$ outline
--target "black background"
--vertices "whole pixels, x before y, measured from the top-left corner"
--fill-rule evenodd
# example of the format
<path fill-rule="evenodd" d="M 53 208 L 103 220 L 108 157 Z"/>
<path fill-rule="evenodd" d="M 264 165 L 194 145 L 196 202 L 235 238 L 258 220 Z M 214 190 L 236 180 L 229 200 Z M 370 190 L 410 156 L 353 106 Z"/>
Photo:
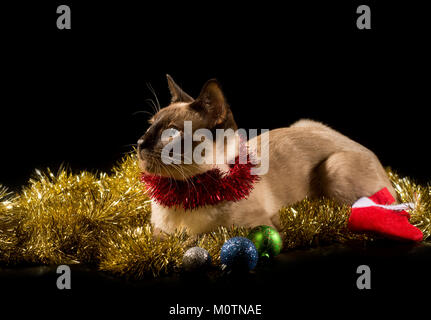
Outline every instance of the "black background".
<path fill-rule="evenodd" d="M 372 30 L 356 29 L 356 7 L 363 2 L 336 1 L 266 2 L 164 2 L 66 2 L 2 4 L 1 13 L 2 33 L 1 147 L 0 182 L 16 189 L 25 183 L 35 168 L 58 168 L 61 163 L 68 164 L 74 170 L 108 170 L 146 130 L 148 115 L 136 111 L 152 111 L 145 99 L 155 99 L 146 84 L 152 84 L 162 106 L 170 102 L 164 74 L 169 73 L 191 96 L 197 96 L 204 81 L 216 77 L 221 83 L 239 126 L 245 128 L 274 128 L 286 126 L 301 118 L 311 118 L 326 123 L 371 149 L 381 158 L 383 164 L 424 182 L 428 182 L 431 171 L 426 153 L 429 135 L 428 120 L 425 114 L 429 105 L 429 20 L 425 8 L 416 4 L 368 1 L 372 11 Z M 72 30 L 56 30 L 56 5 L 68 3 L 72 10 Z"/>
<path fill-rule="evenodd" d="M 429 12 L 420 1 L 298 1 L 224 1 L 140 2 L 70 1 L 58 2 L 0 4 L 2 66 L 1 70 L 0 183 L 18 191 L 36 168 L 57 168 L 64 162 L 73 170 L 106 171 L 129 150 L 146 129 L 148 116 L 137 111 L 152 111 L 145 99 L 155 99 L 146 84 L 153 86 L 162 106 L 169 102 L 165 73 L 169 73 L 191 96 L 197 96 L 204 81 L 216 77 L 221 83 L 239 126 L 245 128 L 274 128 L 286 126 L 301 118 L 309 118 L 324 122 L 373 150 L 385 166 L 389 165 L 401 173 L 425 182 L 429 182 L 431 171 L 427 151 L 429 144 L 429 48 Z M 284 314 L 289 318 L 289 307 L 305 314 L 345 315 L 341 311 L 342 306 L 350 306 L 353 314 L 368 304 L 378 305 L 390 293 L 395 294 L 384 310 L 396 313 L 399 300 L 423 297 L 419 292 L 430 279 L 424 266 L 429 266 L 429 253 L 412 259 L 421 268 L 412 280 L 408 255 L 386 260 L 384 247 L 376 252 L 346 255 L 337 253 L 322 261 L 317 258 L 330 252 L 318 252 L 303 264 L 293 265 L 287 271 L 281 270 L 282 263 L 260 276 L 258 288 L 235 291 L 235 284 L 214 290 L 202 282 L 186 287 L 187 279 L 179 282 L 168 280 L 131 288 L 129 284 L 114 285 L 85 272 L 75 284 L 74 306 L 80 306 L 80 295 L 89 285 L 109 287 L 117 293 L 111 296 L 121 307 L 141 310 L 143 319 L 151 310 L 159 319 L 165 315 L 167 306 L 180 301 L 190 304 L 217 302 L 232 303 L 266 301 L 266 315 Z M 373 293 L 358 293 L 354 285 L 356 265 L 369 262 L 380 277 Z M 48 287 L 55 291 L 55 276 L 51 271 L 49 280 L 44 278 L 39 282 L 19 277 L 22 286 L 15 287 L 15 277 L 5 276 L 9 288 L 16 287 L 18 293 L 33 289 Z M 72 8 L 72 30 L 56 30 L 56 7 L 66 3 Z M 356 9 L 359 4 L 368 4 L 372 11 L 372 30 L 357 30 L 356 25 Z M 87 305 L 92 305 L 94 314 L 112 305 L 85 300 Z M 61 294 L 59 305 L 73 295 Z M 132 292 L 127 299 L 119 299 L 126 292 Z M 256 282 L 245 280 L 251 288 Z"/>

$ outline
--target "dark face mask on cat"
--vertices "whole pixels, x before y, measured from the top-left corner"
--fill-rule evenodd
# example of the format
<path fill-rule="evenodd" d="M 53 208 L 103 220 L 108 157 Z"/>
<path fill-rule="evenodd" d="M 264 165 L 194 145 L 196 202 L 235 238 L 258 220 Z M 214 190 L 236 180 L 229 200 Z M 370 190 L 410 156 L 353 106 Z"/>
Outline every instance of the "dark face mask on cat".
<path fill-rule="evenodd" d="M 179 135 L 181 139 L 184 139 L 184 122 L 191 122 L 193 125 L 193 131 L 204 128 L 214 132 L 217 129 L 237 129 L 232 113 L 221 90 L 220 86 L 216 80 L 210 80 L 204 85 L 198 98 L 194 99 L 186 93 L 174 82 L 169 75 L 167 76 L 169 89 L 172 97 L 170 105 L 162 109 L 150 119 L 150 126 L 146 133 L 139 140 L 137 146 L 139 165 L 143 172 L 179 179 L 183 179 L 203 172 L 209 169 L 205 166 L 200 166 L 195 163 L 186 164 L 184 152 L 185 148 L 181 148 L 181 154 L 172 155 L 179 157 L 183 160 L 182 164 L 168 165 L 162 161 L 162 151 L 168 141 L 163 141 L 162 136 L 163 132 L 170 131 L 175 132 Z M 192 149 L 196 147 L 198 144 L 195 140 L 192 145 Z"/>

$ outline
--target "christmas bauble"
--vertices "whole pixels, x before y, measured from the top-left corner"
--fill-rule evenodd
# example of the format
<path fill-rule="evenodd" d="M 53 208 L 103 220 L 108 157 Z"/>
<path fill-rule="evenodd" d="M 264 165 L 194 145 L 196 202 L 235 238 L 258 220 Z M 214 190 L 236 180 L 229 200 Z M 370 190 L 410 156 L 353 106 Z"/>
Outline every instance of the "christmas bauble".
<path fill-rule="evenodd" d="M 257 250 L 260 257 L 273 257 L 279 254 L 281 250 L 282 246 L 282 240 L 280 235 L 277 230 L 269 226 L 264 225 L 253 228 L 248 235 L 248 239 L 250 239 L 254 244 Z"/>
<path fill-rule="evenodd" d="M 234 270 L 252 270 L 256 266 L 258 259 L 258 253 L 255 246 L 252 241 L 244 237 L 235 237 L 226 241 L 222 247 L 220 255 L 221 262 L 229 269 Z"/>
<path fill-rule="evenodd" d="M 185 252 L 183 256 L 182 263 L 183 268 L 187 271 L 196 271 L 204 268 L 209 266 L 211 263 L 211 257 L 207 250 L 204 249 L 199 247 L 192 247 Z"/>

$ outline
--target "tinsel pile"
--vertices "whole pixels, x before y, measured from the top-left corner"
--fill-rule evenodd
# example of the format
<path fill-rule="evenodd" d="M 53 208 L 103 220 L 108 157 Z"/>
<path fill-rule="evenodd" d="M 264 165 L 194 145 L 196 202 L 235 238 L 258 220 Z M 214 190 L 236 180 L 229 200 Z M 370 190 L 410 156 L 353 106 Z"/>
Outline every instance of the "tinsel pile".
<path fill-rule="evenodd" d="M 111 174 L 82 172 L 78 174 L 72 174 L 69 170 L 61 168 L 56 174 L 48 170 L 44 173 L 37 171 L 35 175 L 18 195 L 11 193 L 5 188 L 0 186 L 0 264 L 8 266 L 26 264 L 71 264 L 82 263 L 92 265 L 102 270 L 126 277 L 139 278 L 147 276 L 158 276 L 180 271 L 184 252 L 190 247 L 198 246 L 207 250 L 213 258 L 213 264 L 220 265 L 219 254 L 224 241 L 235 236 L 246 236 L 249 230 L 237 227 L 221 228 L 213 232 L 193 237 L 180 230 L 176 234 L 163 237 L 154 237 L 152 227 L 149 221 L 151 206 L 142 184 L 135 156 L 131 154 L 124 157 L 120 163 L 113 168 Z M 346 227 L 351 207 L 339 205 L 329 199 L 310 200 L 306 199 L 291 207 L 280 209 L 281 233 L 284 243 L 284 250 L 288 250 L 338 242 L 363 241 L 373 241 L 372 235 L 351 233 Z M 410 179 L 401 177 L 388 169 L 389 176 L 402 202 L 414 202 L 416 206 L 411 213 L 411 222 L 423 231 L 424 239 L 429 238 L 431 231 L 431 186 L 423 186 L 415 183 Z"/>
<path fill-rule="evenodd" d="M 254 165 L 249 161 L 241 165 L 238 160 L 231 166 L 227 174 L 216 168 L 197 175 L 191 178 L 187 181 L 180 181 L 158 175 L 142 174 L 141 180 L 145 185 L 150 198 L 160 204 L 169 208 L 174 207 L 184 208 L 186 210 L 192 210 L 207 205 L 212 206 L 224 201 L 237 201 L 248 197 L 254 186 L 254 183 L 259 180 L 259 176 L 251 174 L 251 169 Z"/>

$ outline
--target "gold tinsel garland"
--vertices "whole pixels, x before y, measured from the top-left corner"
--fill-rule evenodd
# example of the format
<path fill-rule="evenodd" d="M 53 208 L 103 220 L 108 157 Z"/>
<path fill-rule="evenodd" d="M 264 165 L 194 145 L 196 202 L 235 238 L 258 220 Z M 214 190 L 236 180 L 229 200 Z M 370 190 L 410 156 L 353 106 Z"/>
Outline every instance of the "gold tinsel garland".
<path fill-rule="evenodd" d="M 240 227 L 220 228 L 216 231 L 196 237 L 192 237 L 181 231 L 162 238 L 154 238 L 152 227 L 149 222 L 150 208 L 150 201 L 143 191 L 143 186 L 139 180 L 139 174 L 135 156 L 130 153 L 114 168 L 111 174 L 93 174 L 86 171 L 76 175 L 63 168 L 55 174 L 49 170 L 45 173 L 38 171 L 19 194 L 12 194 L 0 185 L 0 263 L 9 265 L 26 263 L 47 264 L 62 264 L 83 263 L 95 265 L 101 270 L 135 278 L 141 278 L 147 275 L 157 276 L 180 270 L 182 257 L 187 248 L 197 245 L 208 250 L 216 265 L 220 264 L 219 257 L 220 248 L 226 240 L 234 236 L 247 236 L 248 230 Z M 310 200 L 306 199 L 290 207 L 280 210 L 281 231 L 284 239 L 284 250 L 336 242 L 361 241 L 373 240 L 370 235 L 353 233 L 347 229 L 347 220 L 350 213 L 350 207 L 340 205 L 329 199 Z M 414 202 L 416 206 L 412 213 L 411 222 L 423 231 L 425 240 L 431 234 L 431 187 L 416 184 L 407 178 L 402 178 L 388 169 L 388 174 L 402 202 Z"/>

